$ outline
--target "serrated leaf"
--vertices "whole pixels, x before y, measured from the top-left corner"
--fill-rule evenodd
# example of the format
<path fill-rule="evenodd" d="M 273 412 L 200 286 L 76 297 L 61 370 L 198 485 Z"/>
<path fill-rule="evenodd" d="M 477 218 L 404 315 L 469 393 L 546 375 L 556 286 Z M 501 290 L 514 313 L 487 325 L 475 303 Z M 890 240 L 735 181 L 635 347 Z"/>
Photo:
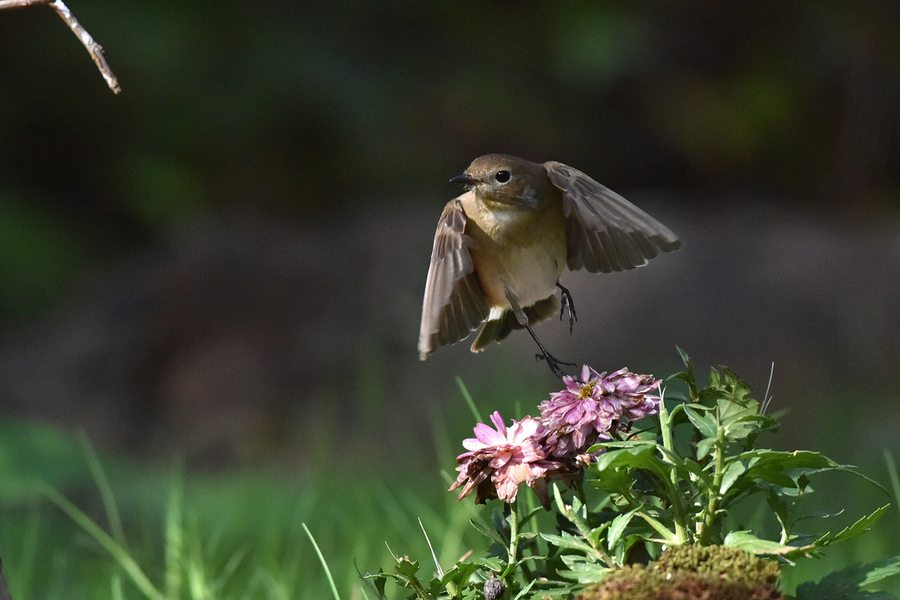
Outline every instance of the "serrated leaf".
<path fill-rule="evenodd" d="M 748 396 L 752 389 L 744 380 L 728 367 L 722 366 L 722 374 L 724 381 L 723 388 L 728 391 L 734 401 L 742 403 L 748 406 L 752 403 L 756 403 L 756 401 L 749 398 Z"/>
<path fill-rule="evenodd" d="M 635 514 L 635 509 L 629 512 L 618 516 L 613 519 L 609 527 L 608 538 L 607 542 L 608 548 L 612 549 L 617 543 Z"/>
<path fill-rule="evenodd" d="M 827 575 L 818 582 L 807 582 L 798 586 L 795 595 L 795 600 L 885 600 L 890 599 L 897 600 L 894 596 L 881 592 L 862 591 L 861 587 L 879 580 L 885 577 L 900 572 L 900 559 L 893 557 L 880 562 L 867 565 L 853 564 L 839 571 Z M 881 569 L 885 569 L 886 573 L 877 573 Z"/>
<path fill-rule="evenodd" d="M 751 467 L 745 474 L 746 478 L 750 481 L 757 479 L 762 480 L 783 488 L 781 492 L 786 495 L 797 495 L 797 485 L 792 478 L 780 471 L 770 469 Z"/>
<path fill-rule="evenodd" d="M 721 375 L 715 368 L 711 368 L 709 378 L 709 387 L 704 391 L 713 390 L 718 390 L 722 387 L 721 380 Z"/>
<path fill-rule="evenodd" d="M 623 494 L 632 488 L 634 481 L 634 477 L 630 469 L 607 469 L 603 472 L 602 477 L 588 479 L 587 483 L 594 488 L 608 492 Z"/>
<path fill-rule="evenodd" d="M 540 533 L 540 535 L 544 540 L 553 545 L 563 549 L 575 550 L 589 554 L 593 554 L 594 550 L 591 546 L 579 538 L 577 538 L 571 534 L 564 532 L 562 536 L 559 535 Z"/>
<path fill-rule="evenodd" d="M 681 358 L 683 363 L 688 369 L 690 372 L 692 369 L 692 362 L 688 355 L 686 351 L 676 345 L 676 350 Z"/>
<path fill-rule="evenodd" d="M 836 517 L 841 515 L 846 511 L 843 509 L 834 512 L 828 511 L 817 511 L 810 513 L 797 517 L 795 522 L 799 523 L 806 520 L 819 519 L 827 519 Z"/>
<path fill-rule="evenodd" d="M 684 350 L 680 348 L 676 348 L 685 366 L 685 371 L 673 376 L 683 380 L 688 385 L 690 398 L 692 402 L 696 402 L 698 399 L 698 392 L 695 380 L 695 376 L 692 361 Z"/>
<path fill-rule="evenodd" d="M 896 556 L 863 566 L 866 571 L 865 578 L 860 582 L 860 586 L 870 585 L 888 577 L 900 574 L 900 556 Z"/>
<path fill-rule="evenodd" d="M 746 404 L 737 402 L 731 397 L 722 399 L 718 403 L 719 425 L 724 428 L 725 438 L 730 441 L 736 441 L 743 440 L 757 431 L 758 427 L 756 421 L 758 406 L 756 401 L 747 399 Z"/>
<path fill-rule="evenodd" d="M 561 559 L 568 569 L 567 571 L 560 571 L 560 575 L 584 584 L 594 583 L 602 580 L 610 571 L 610 569 L 597 563 L 585 559 L 585 557 L 577 555 L 562 555 Z"/>
<path fill-rule="evenodd" d="M 406 557 L 402 557 L 397 560 L 397 564 L 395 566 L 395 571 L 400 574 L 410 577 L 414 577 L 419 570 L 420 566 L 418 561 L 412 561 Z"/>
<path fill-rule="evenodd" d="M 711 415 L 709 410 L 704 410 L 704 407 L 688 405 L 684 405 L 684 411 L 691 423 L 700 433 L 705 438 L 715 438 L 717 433 L 717 429 L 714 417 Z"/>
<path fill-rule="evenodd" d="M 449 582 L 453 581 L 460 585 L 468 581 L 472 574 L 479 570 L 483 567 L 473 562 L 459 562 L 445 572 L 444 576 L 440 580 L 441 586 L 446 586 Z"/>
<path fill-rule="evenodd" d="M 702 465 L 696 461 L 689 458 L 684 458 L 682 461 L 682 466 L 686 475 L 692 476 L 704 483 L 709 488 L 712 484 L 712 477 L 710 473 L 704 469 L 703 465 Z"/>
<path fill-rule="evenodd" d="M 719 491 L 720 494 L 724 495 L 732 486 L 747 470 L 747 468 L 739 459 L 729 464 L 722 475 L 722 479 Z"/>
<path fill-rule="evenodd" d="M 495 557 L 477 558 L 471 562 L 489 571 L 500 572 L 506 567 L 506 563 Z"/>
<path fill-rule="evenodd" d="M 756 555 L 785 555 L 797 550 L 796 547 L 782 544 L 773 541 L 761 539 L 745 529 L 741 531 L 733 531 L 726 535 L 724 545 L 737 547 Z"/>
<path fill-rule="evenodd" d="M 661 478 L 666 477 L 669 467 L 660 461 L 656 455 L 657 445 L 651 442 L 635 441 L 615 442 L 599 444 L 598 446 L 608 448 L 609 451 L 599 456 L 597 461 L 591 465 L 592 471 L 602 477 L 605 469 L 627 468 L 634 469 L 646 469 L 651 471 Z"/>
<path fill-rule="evenodd" d="M 829 544 L 853 538 L 867 531 L 887 510 L 891 504 L 887 504 L 874 511 L 870 514 L 861 518 L 851 525 L 838 533 L 829 541 Z"/>
<path fill-rule="evenodd" d="M 497 531 L 484 526 L 472 519 L 468 520 L 472 526 L 478 531 L 496 543 L 502 546 L 506 546 L 506 543 Z"/>

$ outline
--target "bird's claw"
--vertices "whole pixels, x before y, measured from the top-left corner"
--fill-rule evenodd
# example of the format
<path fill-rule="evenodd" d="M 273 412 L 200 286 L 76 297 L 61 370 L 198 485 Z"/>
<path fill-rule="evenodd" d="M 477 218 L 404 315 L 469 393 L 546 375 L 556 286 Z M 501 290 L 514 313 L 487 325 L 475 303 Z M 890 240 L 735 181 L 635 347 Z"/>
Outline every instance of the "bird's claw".
<path fill-rule="evenodd" d="M 535 360 L 545 360 L 551 371 L 557 378 L 562 379 L 567 375 L 560 365 L 565 365 L 574 367 L 578 366 L 574 363 L 561 361 L 548 354 L 535 354 Z"/>
<path fill-rule="evenodd" d="M 561 296 L 560 319 L 561 321 L 563 319 L 563 315 L 567 310 L 568 314 L 570 327 L 570 336 L 573 331 L 573 325 L 577 318 L 574 307 L 574 302 L 571 294 L 568 289 L 557 282 L 556 285 L 561 291 Z"/>

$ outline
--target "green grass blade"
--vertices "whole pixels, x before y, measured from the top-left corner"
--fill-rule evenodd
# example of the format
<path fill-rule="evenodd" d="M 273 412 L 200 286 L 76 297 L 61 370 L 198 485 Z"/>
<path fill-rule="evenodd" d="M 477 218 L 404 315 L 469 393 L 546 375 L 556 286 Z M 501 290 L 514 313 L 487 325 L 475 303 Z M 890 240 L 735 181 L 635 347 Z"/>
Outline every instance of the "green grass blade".
<path fill-rule="evenodd" d="M 461 378 L 457 375 L 456 382 L 459 388 L 477 423 L 484 423 L 484 420 L 481 416 L 480 412 L 475 404 L 473 399 Z"/>
<path fill-rule="evenodd" d="M 55 489 L 41 482 L 37 485 L 40 493 L 59 508 L 109 552 L 112 557 L 118 562 L 125 572 L 146 597 L 151 600 L 164 600 L 164 596 L 158 591 L 137 563 L 119 543 L 103 530 L 83 512 Z"/>
<path fill-rule="evenodd" d="M 331 572 L 323 556 L 317 543 L 305 523 L 302 523 L 302 526 L 313 546 L 326 574 L 328 580 L 335 600 L 341 600 L 338 592 Z"/>
<path fill-rule="evenodd" d="M 169 495 L 165 526 L 165 584 L 166 596 L 170 598 L 180 598 L 182 586 L 182 565 L 184 561 L 184 538 L 183 499 L 180 469 L 176 468 L 173 472 L 169 491 Z"/>
<path fill-rule="evenodd" d="M 86 434 L 82 431 L 79 436 L 79 440 L 82 446 L 89 469 L 100 494 L 112 536 L 120 545 L 124 546 L 125 542 L 124 530 L 113 492 L 109 480 L 95 451 Z"/>
<path fill-rule="evenodd" d="M 886 447 L 883 451 L 889 475 L 895 506 L 900 513 L 900 477 L 898 477 L 898 472 L 896 464 L 890 451 Z"/>

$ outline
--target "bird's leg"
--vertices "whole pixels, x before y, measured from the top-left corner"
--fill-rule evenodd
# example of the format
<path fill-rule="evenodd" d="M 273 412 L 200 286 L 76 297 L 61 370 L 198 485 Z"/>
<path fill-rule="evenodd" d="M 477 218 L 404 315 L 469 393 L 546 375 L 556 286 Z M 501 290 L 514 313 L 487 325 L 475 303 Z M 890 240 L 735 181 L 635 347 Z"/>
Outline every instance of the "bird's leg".
<path fill-rule="evenodd" d="M 561 297 L 560 320 L 562 320 L 564 311 L 568 311 L 570 330 L 570 335 L 572 334 L 574 321 L 577 321 L 577 316 L 575 312 L 573 299 L 570 291 L 558 282 L 555 284 L 561 291 Z"/>
<path fill-rule="evenodd" d="M 575 363 L 561 361 L 552 356 L 544 347 L 537 337 L 530 325 L 526 323 L 525 326 L 528 331 L 541 350 L 541 354 L 536 354 L 535 357 L 538 360 L 545 360 L 552 373 L 558 378 L 561 379 L 567 375 L 562 369 L 560 365 L 575 366 Z"/>
<path fill-rule="evenodd" d="M 536 359 L 541 359 L 545 360 L 552 373 L 561 380 L 566 374 L 560 365 L 577 366 L 573 363 L 558 360 L 549 353 L 540 341 L 531 327 L 527 316 L 521 308 L 517 300 L 511 292 L 507 289 L 506 294 L 514 314 L 520 324 L 524 326 L 540 349 L 541 354 L 536 355 Z"/>

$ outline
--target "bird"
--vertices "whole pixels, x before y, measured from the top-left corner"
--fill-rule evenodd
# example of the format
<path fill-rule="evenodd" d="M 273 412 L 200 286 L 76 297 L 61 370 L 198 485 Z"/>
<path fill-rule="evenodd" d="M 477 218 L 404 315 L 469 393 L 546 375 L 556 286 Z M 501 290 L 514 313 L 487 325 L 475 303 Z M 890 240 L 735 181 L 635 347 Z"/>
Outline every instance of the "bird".
<path fill-rule="evenodd" d="M 541 354 L 557 377 L 565 376 L 560 361 L 549 353 L 534 332 L 531 325 L 568 310 L 570 333 L 576 316 L 570 292 L 558 282 L 565 268 L 604 274 L 641 267 L 661 252 L 675 251 L 683 244 L 670 229 L 613 191 L 578 170 L 556 161 L 537 163 L 505 154 L 488 154 L 475 159 L 464 173 L 449 180 L 464 186 L 465 192 L 447 204 L 438 222 L 425 289 L 418 347 L 421 361 L 440 347 L 461 341 L 478 329 L 471 351 L 478 352 L 508 336 L 513 330 L 526 329 L 539 347 Z"/>

